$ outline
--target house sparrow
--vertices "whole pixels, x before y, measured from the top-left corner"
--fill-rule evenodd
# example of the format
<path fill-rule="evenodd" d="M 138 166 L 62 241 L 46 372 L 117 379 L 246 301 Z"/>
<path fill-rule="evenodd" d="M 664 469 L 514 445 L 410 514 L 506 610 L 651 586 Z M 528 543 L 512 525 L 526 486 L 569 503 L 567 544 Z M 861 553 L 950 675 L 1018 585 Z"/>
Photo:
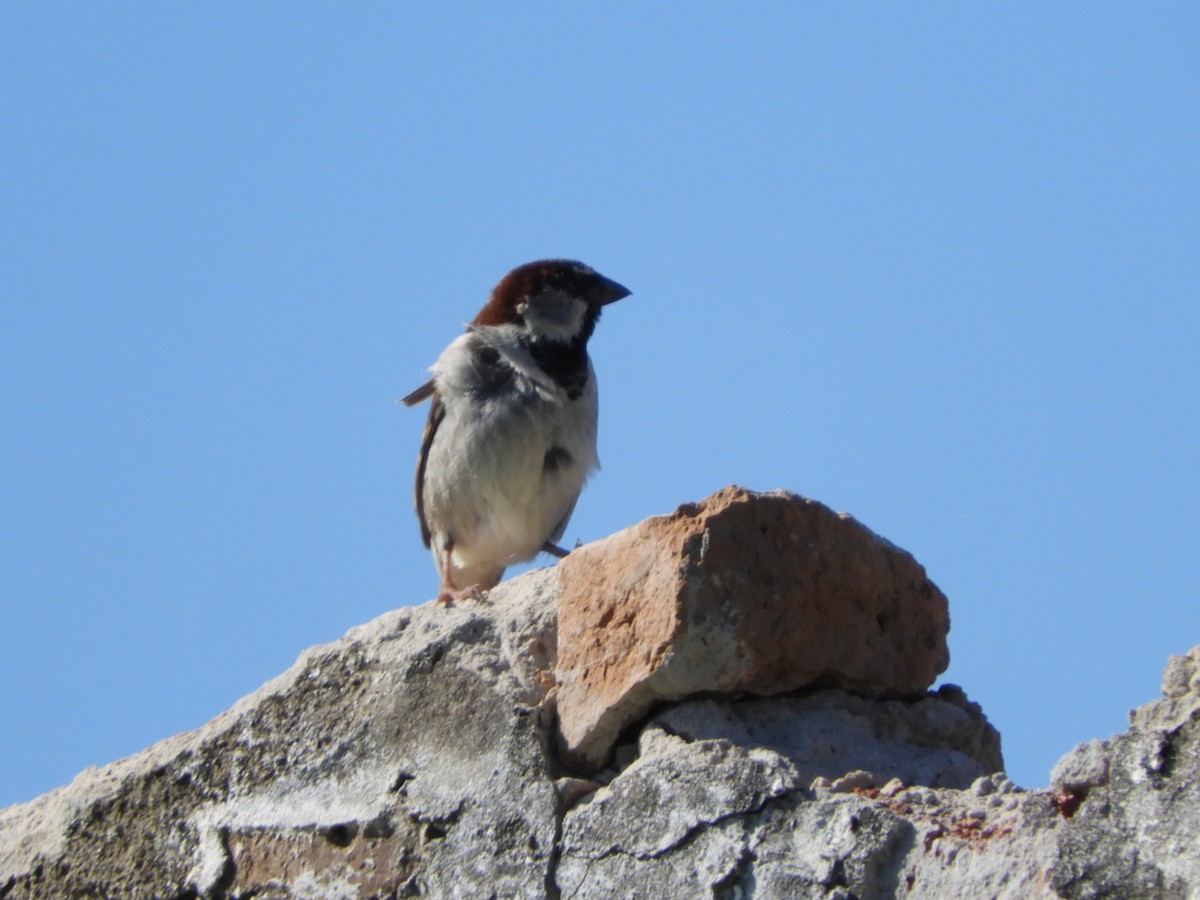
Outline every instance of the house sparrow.
<path fill-rule="evenodd" d="M 580 262 L 565 260 L 543 260 L 522 265 L 504 276 L 462 336 L 450 343 L 430 369 L 434 377 L 401 400 L 407 406 L 432 399 L 416 469 L 415 505 L 424 544 L 431 549 L 440 578 L 439 602 L 466 596 L 478 597 L 499 582 L 506 567 L 546 551 L 560 557 L 567 553 L 554 544 L 562 536 L 587 476 L 599 466 L 596 449 L 598 403 L 595 377 L 586 347 L 603 307 L 631 293 Z"/>

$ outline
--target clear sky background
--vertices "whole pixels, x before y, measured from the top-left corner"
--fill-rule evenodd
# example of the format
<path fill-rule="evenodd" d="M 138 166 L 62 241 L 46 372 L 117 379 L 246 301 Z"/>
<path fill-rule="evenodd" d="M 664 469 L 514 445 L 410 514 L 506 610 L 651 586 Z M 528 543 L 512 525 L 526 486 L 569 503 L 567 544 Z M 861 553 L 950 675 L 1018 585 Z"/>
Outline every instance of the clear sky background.
<path fill-rule="evenodd" d="M 431 599 L 437 582 L 411 510 L 411 476 L 425 414 L 396 404 L 513 265 L 545 256 L 579 257 L 635 292 L 606 312 L 591 347 L 600 382 L 602 471 L 587 487 L 564 539 L 590 541 L 733 483 L 757 489 L 788 488 L 847 512 L 914 554 L 951 600 L 951 667 L 943 679 L 962 685 L 1002 732 L 1010 775 L 1025 787 L 1045 786 L 1051 765 L 1077 742 L 1122 731 L 1127 710 L 1155 697 L 1166 658 L 1200 643 L 1200 6 L 1189 3 L 463 4 L 303 3 L 101 4 L 0 4 L 0 805 L 23 800 L 212 717 L 295 661 L 298 654 L 390 609 Z"/>

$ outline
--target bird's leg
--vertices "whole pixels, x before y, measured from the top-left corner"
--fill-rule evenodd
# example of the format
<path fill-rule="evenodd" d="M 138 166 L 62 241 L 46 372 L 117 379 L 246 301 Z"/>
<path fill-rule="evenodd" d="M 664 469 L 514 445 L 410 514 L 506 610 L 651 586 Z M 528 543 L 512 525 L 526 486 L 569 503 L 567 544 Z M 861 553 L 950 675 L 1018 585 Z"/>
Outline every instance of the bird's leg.
<path fill-rule="evenodd" d="M 448 547 L 443 552 L 440 580 L 439 593 L 437 599 L 438 605 L 449 605 L 456 597 L 456 592 L 453 584 L 451 558 L 452 548 Z"/>
<path fill-rule="evenodd" d="M 451 560 L 452 548 L 447 548 L 444 553 L 442 562 L 439 594 L 437 598 L 437 604 L 447 606 L 456 601 L 467 600 L 482 601 L 486 599 L 486 591 L 478 583 L 459 589 L 455 587 L 452 577 L 452 567 Z"/>
<path fill-rule="evenodd" d="M 566 550 L 547 540 L 543 545 L 541 549 L 542 551 L 555 557 L 561 559 L 569 555 L 571 551 Z M 573 549 L 577 549 L 582 546 L 582 541 L 577 540 Z"/>

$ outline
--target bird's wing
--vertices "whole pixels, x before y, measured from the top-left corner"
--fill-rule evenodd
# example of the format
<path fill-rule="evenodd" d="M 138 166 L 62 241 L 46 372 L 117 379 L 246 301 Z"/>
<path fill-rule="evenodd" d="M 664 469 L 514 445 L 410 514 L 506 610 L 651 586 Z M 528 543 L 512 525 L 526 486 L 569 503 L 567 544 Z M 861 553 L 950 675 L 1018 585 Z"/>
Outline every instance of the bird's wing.
<path fill-rule="evenodd" d="M 554 553 L 548 548 L 555 545 L 560 540 L 566 529 L 578 500 L 579 495 L 578 492 L 567 508 L 565 512 L 548 537 L 546 542 L 548 552 Z"/>
<path fill-rule="evenodd" d="M 432 404 L 423 435 L 415 476 L 414 500 L 416 513 L 419 521 L 423 543 L 428 549 L 431 545 L 431 532 L 425 516 L 423 491 L 426 466 L 434 436 L 445 415 L 445 408 L 439 396 L 433 391 L 432 382 L 430 382 L 408 396 L 412 397 L 428 389 L 415 403 L 427 396 L 432 396 Z"/>
<path fill-rule="evenodd" d="M 402 398 L 400 402 L 407 406 L 413 406 L 427 399 L 433 395 L 435 389 L 434 380 L 430 379 L 413 391 Z"/>

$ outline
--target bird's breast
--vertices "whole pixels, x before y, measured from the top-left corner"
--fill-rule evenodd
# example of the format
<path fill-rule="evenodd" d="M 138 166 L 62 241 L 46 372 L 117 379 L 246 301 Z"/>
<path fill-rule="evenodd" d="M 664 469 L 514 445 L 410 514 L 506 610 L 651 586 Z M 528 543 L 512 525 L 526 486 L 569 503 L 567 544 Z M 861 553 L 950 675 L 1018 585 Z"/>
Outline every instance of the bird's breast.
<path fill-rule="evenodd" d="M 594 379 L 589 371 L 578 396 L 570 400 L 562 390 L 550 394 L 540 382 L 514 371 L 507 388 L 483 393 L 473 390 L 453 391 L 438 387 L 446 413 L 431 446 L 425 479 L 425 505 L 431 530 L 449 533 L 459 555 L 484 557 L 509 562 L 533 557 L 547 540 L 556 539 L 589 474 L 598 466 L 596 451 L 597 400 Z"/>

